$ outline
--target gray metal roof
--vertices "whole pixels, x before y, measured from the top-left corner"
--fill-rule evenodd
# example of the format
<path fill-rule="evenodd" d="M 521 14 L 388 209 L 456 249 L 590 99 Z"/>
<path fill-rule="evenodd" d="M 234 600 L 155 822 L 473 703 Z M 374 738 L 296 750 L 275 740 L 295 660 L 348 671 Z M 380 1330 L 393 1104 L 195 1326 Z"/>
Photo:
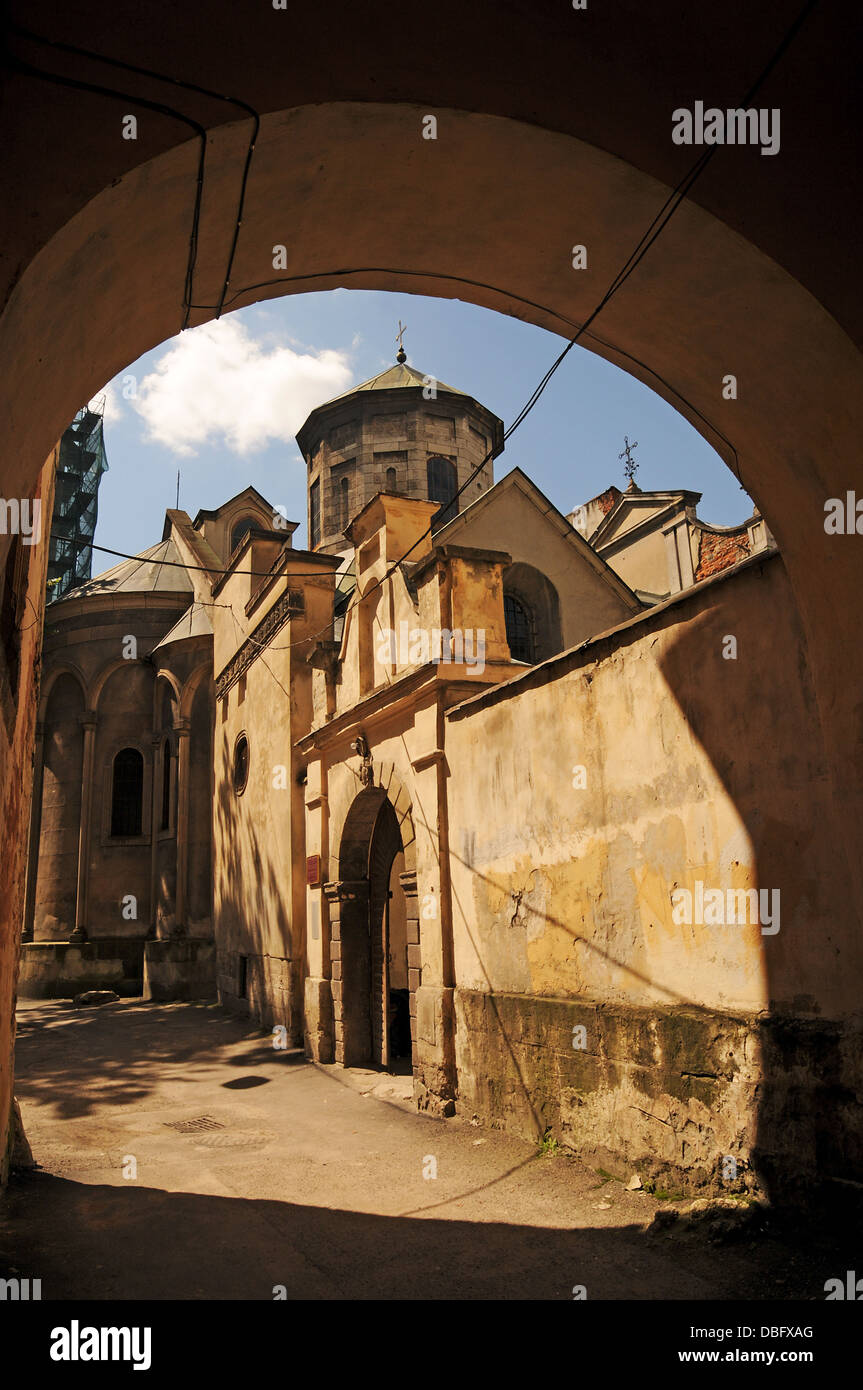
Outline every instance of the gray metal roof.
<path fill-rule="evenodd" d="M 193 592 L 193 586 L 174 541 L 169 539 L 157 544 L 65 593 L 57 604 L 74 599 L 107 594 L 152 592 Z"/>

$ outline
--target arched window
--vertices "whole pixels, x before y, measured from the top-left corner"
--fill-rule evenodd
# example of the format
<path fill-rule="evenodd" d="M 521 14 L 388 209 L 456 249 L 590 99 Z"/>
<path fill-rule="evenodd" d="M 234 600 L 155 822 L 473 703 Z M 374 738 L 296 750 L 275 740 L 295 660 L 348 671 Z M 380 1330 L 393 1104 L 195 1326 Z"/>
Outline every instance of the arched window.
<path fill-rule="evenodd" d="M 170 828 L 171 765 L 171 747 L 170 740 L 166 738 L 163 747 L 162 790 L 162 800 L 160 830 L 166 830 Z"/>
<path fill-rule="evenodd" d="M 346 528 L 350 519 L 349 514 L 349 479 L 344 475 L 339 482 L 339 526 L 342 531 Z"/>
<path fill-rule="evenodd" d="M 438 528 L 454 517 L 459 509 L 455 497 L 458 489 L 457 472 L 455 465 L 450 460 L 440 457 L 430 457 L 427 463 L 427 484 L 429 500 L 439 501 L 442 505 L 432 520 L 432 526 Z"/>
<path fill-rule="evenodd" d="M 313 550 L 317 547 L 321 539 L 320 485 L 320 478 L 314 480 L 309 489 L 309 547 Z"/>
<path fill-rule="evenodd" d="M 386 471 L 386 492 L 397 492 L 397 470 L 393 467 L 388 467 Z"/>
<path fill-rule="evenodd" d="M 239 520 L 233 527 L 231 534 L 230 552 L 233 553 L 242 540 L 245 535 L 257 524 L 254 518 L 245 517 Z"/>
<path fill-rule="evenodd" d="M 118 837 L 132 837 L 142 835 L 142 815 L 144 762 L 142 754 L 135 748 L 124 748 L 116 754 L 113 765 L 112 794 L 111 835 Z"/>
<path fill-rule="evenodd" d="M 248 777 L 249 763 L 249 745 L 245 733 L 241 733 L 236 740 L 234 751 L 233 770 L 233 784 L 236 795 L 241 795 L 245 789 Z"/>
<path fill-rule="evenodd" d="M 532 616 L 527 606 L 516 595 L 504 593 L 504 610 L 506 635 L 512 659 L 532 664 L 535 662 L 535 652 Z"/>

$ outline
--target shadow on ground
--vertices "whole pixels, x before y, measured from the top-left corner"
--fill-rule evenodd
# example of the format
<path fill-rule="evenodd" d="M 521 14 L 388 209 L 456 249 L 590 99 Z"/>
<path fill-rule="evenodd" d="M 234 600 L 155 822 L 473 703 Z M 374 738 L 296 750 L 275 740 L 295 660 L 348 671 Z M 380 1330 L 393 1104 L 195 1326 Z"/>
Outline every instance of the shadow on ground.
<path fill-rule="evenodd" d="M 79 1183 L 39 1172 L 15 1177 L 0 1222 L 0 1270 L 42 1280 L 43 1300 L 157 1299 L 176 1300 L 273 1299 L 275 1286 L 283 1285 L 288 1299 L 415 1299 L 572 1300 L 574 1284 L 584 1285 L 589 1299 L 823 1299 L 823 1281 L 841 1271 L 835 1250 L 814 1259 L 771 1239 L 767 1271 L 763 1244 L 754 1262 L 751 1248 L 711 1249 L 702 1240 L 688 1248 L 666 1244 L 633 1226 L 611 1230 L 558 1230 L 504 1224 L 390 1217 L 287 1203 Z M 777 1287 L 777 1270 L 785 1276 Z"/>
<path fill-rule="evenodd" d="M 131 1001 L 95 1009 L 78 1009 L 63 1000 L 19 1009 L 16 1033 L 16 1095 L 50 1108 L 55 1118 L 78 1118 L 96 1113 L 101 1106 L 127 1106 L 147 1101 L 164 1078 L 165 1068 L 189 1068 L 190 1081 L 205 1065 L 247 1067 L 248 1057 L 226 1055 L 242 1038 L 248 1038 L 250 1055 L 260 1056 L 262 1041 L 268 1030 L 254 1028 L 248 1020 L 230 1016 L 215 1003 L 205 1001 L 170 1005 Z M 302 1052 L 280 1059 L 303 1063 Z M 116 1028 L 118 1011 L 122 1020 L 122 1032 Z"/>

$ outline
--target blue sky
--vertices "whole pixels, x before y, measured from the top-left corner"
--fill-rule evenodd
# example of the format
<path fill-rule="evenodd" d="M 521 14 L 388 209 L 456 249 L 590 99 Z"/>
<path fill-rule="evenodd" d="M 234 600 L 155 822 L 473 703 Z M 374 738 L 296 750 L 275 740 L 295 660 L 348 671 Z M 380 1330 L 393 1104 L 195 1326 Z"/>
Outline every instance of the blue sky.
<path fill-rule="evenodd" d="M 566 341 L 540 328 L 458 301 L 379 292 L 338 290 L 269 300 L 174 338 L 130 365 L 108 385 L 105 436 L 109 468 L 101 483 L 96 543 L 134 553 L 160 540 L 166 508 L 175 505 L 178 467 L 180 471 L 180 505 L 193 516 L 199 508 L 214 508 L 250 483 L 301 525 L 293 544 L 305 546 L 305 471 L 293 435 L 311 408 L 391 365 L 395 358 L 398 320 L 407 325 L 404 341 L 411 365 L 474 396 L 510 424 Z M 564 513 L 613 484 L 626 486 L 620 454 L 626 436 L 637 442 L 638 484 L 645 489 L 685 487 L 703 493 L 698 515 L 721 526 L 739 522 L 752 513 L 752 503 L 717 454 L 677 412 L 631 376 L 578 346 L 567 357 L 538 404 L 495 463 L 496 479 L 518 464 Z M 95 552 L 94 574 L 117 562 Z"/>

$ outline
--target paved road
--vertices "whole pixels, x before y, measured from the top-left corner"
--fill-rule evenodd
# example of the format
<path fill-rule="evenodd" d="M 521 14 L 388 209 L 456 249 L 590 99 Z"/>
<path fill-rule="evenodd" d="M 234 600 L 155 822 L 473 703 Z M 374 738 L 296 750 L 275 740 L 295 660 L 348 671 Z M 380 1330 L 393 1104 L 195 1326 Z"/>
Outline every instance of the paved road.
<path fill-rule="evenodd" d="M 299 1053 L 273 1051 L 271 1036 L 209 1004 L 154 1004 L 126 1001 L 98 1009 L 75 1009 L 64 1003 L 24 1003 L 19 1012 L 17 1093 L 39 1170 L 13 1179 L 0 1222 L 0 1272 L 42 1278 L 42 1299 L 272 1299 L 279 1285 L 289 1298 L 506 1299 L 572 1300 L 574 1285 L 584 1285 L 589 1299 L 770 1298 L 819 1297 L 837 1255 L 806 1256 L 770 1236 L 726 1246 L 645 1234 L 658 1204 L 647 1194 L 630 1192 L 571 1157 L 538 1155 L 534 1146 L 457 1118 L 440 1120 L 416 1113 L 403 1097 L 409 1082 L 307 1063 Z"/>

